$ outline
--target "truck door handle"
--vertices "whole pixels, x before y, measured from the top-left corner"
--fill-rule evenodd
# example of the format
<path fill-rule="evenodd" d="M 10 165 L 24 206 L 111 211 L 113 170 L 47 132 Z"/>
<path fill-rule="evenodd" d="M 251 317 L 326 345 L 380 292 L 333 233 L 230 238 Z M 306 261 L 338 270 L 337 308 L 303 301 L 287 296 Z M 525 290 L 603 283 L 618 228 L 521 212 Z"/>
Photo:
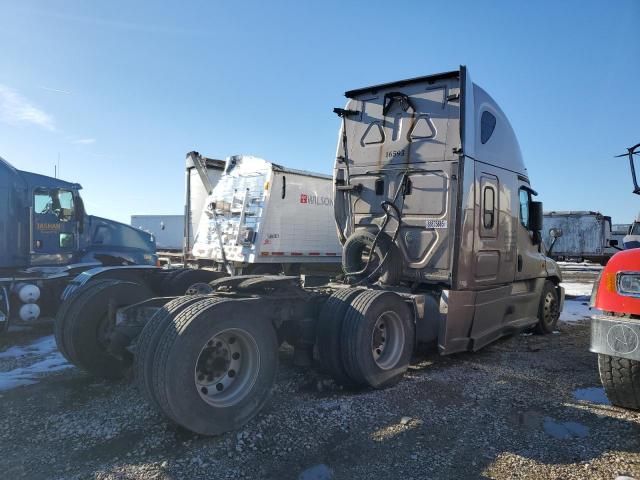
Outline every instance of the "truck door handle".
<path fill-rule="evenodd" d="M 517 268 L 518 272 L 520 272 L 522 271 L 523 261 L 522 255 L 519 254 L 517 257 Z"/>

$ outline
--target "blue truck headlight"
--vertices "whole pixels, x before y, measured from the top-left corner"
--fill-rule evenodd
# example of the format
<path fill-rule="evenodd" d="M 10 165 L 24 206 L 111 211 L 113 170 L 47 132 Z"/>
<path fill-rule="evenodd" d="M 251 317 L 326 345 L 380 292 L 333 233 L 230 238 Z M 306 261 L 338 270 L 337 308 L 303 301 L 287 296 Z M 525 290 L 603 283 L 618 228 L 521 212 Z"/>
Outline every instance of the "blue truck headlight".
<path fill-rule="evenodd" d="M 617 286 L 618 293 L 622 295 L 635 296 L 640 296 L 640 272 L 638 273 L 621 273 L 618 275 Z"/>

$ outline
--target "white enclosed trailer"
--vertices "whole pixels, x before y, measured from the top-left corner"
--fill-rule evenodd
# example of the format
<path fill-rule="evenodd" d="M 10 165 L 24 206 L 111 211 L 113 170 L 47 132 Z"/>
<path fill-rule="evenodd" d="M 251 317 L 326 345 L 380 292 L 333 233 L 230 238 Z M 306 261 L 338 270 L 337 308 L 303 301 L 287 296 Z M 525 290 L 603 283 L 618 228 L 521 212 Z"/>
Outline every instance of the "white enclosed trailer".
<path fill-rule="evenodd" d="M 611 218 L 595 211 L 553 211 L 544 213 L 543 222 L 543 239 L 548 248 L 554 241 L 549 234 L 551 229 L 562 229 L 562 236 L 555 241 L 550 256 L 556 259 L 566 259 L 587 260 L 604 264 L 615 253 L 608 248 L 611 235 Z"/>
<path fill-rule="evenodd" d="M 338 240 L 333 214 L 332 176 L 286 168 L 254 156 L 238 155 L 227 158 L 224 172 L 213 189 L 206 202 L 195 239 L 192 256 L 199 261 L 209 261 L 229 267 L 236 273 L 251 271 L 265 273 L 274 273 L 281 270 L 294 271 L 306 264 L 339 266 L 341 259 L 341 246 Z"/>

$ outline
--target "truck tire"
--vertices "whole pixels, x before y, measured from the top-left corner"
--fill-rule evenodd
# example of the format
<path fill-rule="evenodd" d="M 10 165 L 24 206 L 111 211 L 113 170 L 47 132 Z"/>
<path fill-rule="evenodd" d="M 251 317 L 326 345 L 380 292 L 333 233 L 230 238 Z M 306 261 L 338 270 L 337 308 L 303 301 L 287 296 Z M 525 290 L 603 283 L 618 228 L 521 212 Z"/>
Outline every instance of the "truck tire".
<path fill-rule="evenodd" d="M 153 385 L 153 371 L 155 367 L 154 358 L 156 347 L 166 327 L 171 324 L 173 318 L 183 310 L 195 303 L 200 301 L 204 298 L 200 296 L 185 296 L 174 299 L 165 305 L 153 315 L 145 325 L 136 343 L 134 358 L 134 377 L 140 391 L 153 407 L 160 411 L 160 407 L 154 394 Z"/>
<path fill-rule="evenodd" d="M 131 364 L 131 358 L 117 358 L 108 351 L 109 333 L 115 325 L 115 318 L 110 318 L 110 311 L 145 300 L 152 297 L 152 293 L 147 287 L 137 283 L 117 280 L 95 280 L 83 294 L 72 298 L 73 303 L 67 312 L 64 324 L 64 344 L 69 357 L 75 365 L 97 377 L 108 379 L 118 379 L 123 377 Z"/>
<path fill-rule="evenodd" d="M 547 280 L 544 285 L 542 290 L 538 313 L 538 322 L 535 328 L 536 332 L 540 334 L 550 334 L 555 330 L 560 315 L 558 291 L 556 286 L 552 282 Z"/>
<path fill-rule="evenodd" d="M 163 412 L 179 425 L 193 432 L 204 435 L 216 435 L 240 428 L 258 413 L 267 400 L 276 376 L 278 359 L 276 334 L 272 324 L 261 316 L 264 306 L 260 298 L 228 299 L 217 298 L 203 300 L 187 308 L 174 318 L 172 327 L 166 329 L 157 347 L 154 389 Z"/>
<path fill-rule="evenodd" d="M 322 307 L 317 324 L 317 344 L 320 363 L 323 369 L 339 384 L 346 387 L 355 387 L 359 385 L 347 373 L 343 363 L 341 347 L 342 339 L 342 327 L 345 316 L 353 299 L 364 290 L 353 288 L 344 288 L 333 293 Z"/>
<path fill-rule="evenodd" d="M 105 284 L 111 284 L 114 280 L 106 279 L 100 279 L 96 280 L 92 280 L 88 283 L 83 285 L 73 292 L 71 296 L 62 302 L 54 320 L 54 335 L 57 347 L 60 353 L 72 364 L 77 364 L 77 360 L 73 353 L 67 345 L 66 341 L 66 320 L 70 313 L 76 315 L 74 308 L 83 302 L 82 297 L 94 295 L 96 291 L 100 291 Z"/>
<path fill-rule="evenodd" d="M 163 287 L 165 290 L 167 296 L 177 296 L 184 295 L 189 288 L 191 286 L 197 283 L 208 283 L 214 280 L 227 276 L 226 273 L 207 270 L 186 269 L 186 270 L 179 272 L 174 276 L 172 276 L 165 280 Z"/>
<path fill-rule="evenodd" d="M 630 409 L 640 410 L 640 362 L 628 359 L 601 354 L 598 354 L 598 365 L 600 378 L 605 390 L 606 395 L 613 405 Z"/>
<path fill-rule="evenodd" d="M 369 250 L 374 243 L 376 235 L 366 230 L 356 230 L 345 242 L 342 253 L 342 266 L 345 273 L 352 282 L 358 282 L 366 279 L 374 272 L 380 261 L 384 259 L 384 264 L 369 280 L 371 284 L 378 280 L 384 285 L 396 285 L 400 283 L 402 272 L 402 261 L 401 254 L 389 236 L 383 232 L 379 234 L 372 258 L 372 263 L 364 273 L 355 275 L 348 275 L 352 272 L 358 272 L 364 269 Z"/>
<path fill-rule="evenodd" d="M 400 295 L 388 291 L 366 290 L 353 299 L 343 323 L 341 348 L 343 364 L 347 373 L 355 382 L 377 388 L 383 388 L 397 383 L 408 368 L 413 351 L 415 338 L 415 327 L 410 309 Z"/>

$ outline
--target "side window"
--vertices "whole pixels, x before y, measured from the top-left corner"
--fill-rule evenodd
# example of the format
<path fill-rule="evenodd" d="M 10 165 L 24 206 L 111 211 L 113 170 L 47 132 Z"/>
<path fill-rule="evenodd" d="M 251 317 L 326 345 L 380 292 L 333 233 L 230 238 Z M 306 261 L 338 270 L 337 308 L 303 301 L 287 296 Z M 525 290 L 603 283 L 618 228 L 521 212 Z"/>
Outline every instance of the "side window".
<path fill-rule="evenodd" d="M 67 221 L 73 218 L 74 212 L 74 205 L 73 192 L 68 190 L 39 188 L 34 191 L 34 212 L 37 214 L 52 214 L 58 217 L 59 221 Z"/>
<path fill-rule="evenodd" d="M 53 206 L 52 203 L 52 199 L 48 189 L 36 189 L 34 193 L 34 212 L 37 214 L 42 214 L 49 213 Z"/>
<path fill-rule="evenodd" d="M 73 192 L 66 190 L 57 190 L 57 201 L 60 208 L 59 218 L 63 221 L 67 221 L 73 218 L 74 214 L 74 205 Z"/>
<path fill-rule="evenodd" d="M 520 213 L 520 222 L 525 228 L 529 229 L 529 213 L 530 193 L 524 189 L 520 189 L 519 193 Z"/>
<path fill-rule="evenodd" d="M 499 179 L 494 175 L 484 172 L 480 178 L 480 191 L 479 206 L 480 210 L 479 215 L 479 231 L 480 237 L 487 238 L 497 238 L 499 225 L 499 200 L 498 196 L 499 188 Z"/>
<path fill-rule="evenodd" d="M 495 223 L 495 189 L 491 186 L 485 186 L 483 193 L 483 224 L 485 229 L 492 229 Z"/>
<path fill-rule="evenodd" d="M 496 125 L 496 117 L 488 111 L 484 111 L 481 116 L 481 143 L 484 144 L 489 140 L 493 133 Z"/>

